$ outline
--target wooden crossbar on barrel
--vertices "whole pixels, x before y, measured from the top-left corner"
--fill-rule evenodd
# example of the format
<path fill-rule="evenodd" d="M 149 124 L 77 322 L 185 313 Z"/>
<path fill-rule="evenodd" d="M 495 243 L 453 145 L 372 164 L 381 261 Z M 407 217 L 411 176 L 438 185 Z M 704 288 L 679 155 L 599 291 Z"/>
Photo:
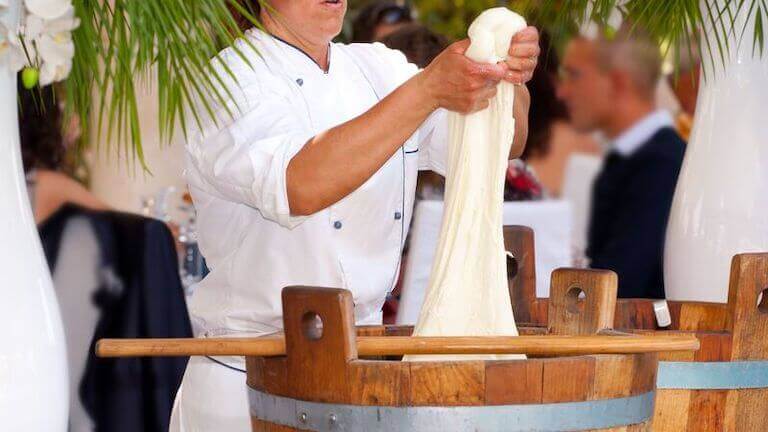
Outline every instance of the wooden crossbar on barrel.
<path fill-rule="evenodd" d="M 291 288 L 284 290 L 285 337 L 256 340 L 155 340 L 101 341 L 98 350 L 101 355 L 116 356 L 197 354 L 216 355 L 248 353 L 254 345 L 261 345 L 265 356 L 247 356 L 247 374 L 254 431 L 410 430 L 415 431 L 462 431 L 569 430 L 647 431 L 652 417 L 657 358 L 654 352 L 666 346 L 678 349 L 697 349 L 696 338 L 647 338 L 612 332 L 610 326 L 615 298 L 615 275 L 609 272 L 562 271 L 553 295 L 550 314 L 552 321 L 549 329 L 521 329 L 522 338 L 409 338 L 412 328 L 379 326 L 354 328 L 351 294 L 341 289 Z M 599 345 L 579 347 L 586 352 L 638 351 L 638 342 L 646 344 L 637 354 L 563 357 L 505 361 L 399 362 L 361 356 L 366 349 L 369 355 L 391 353 L 365 347 L 366 341 L 407 352 L 400 344 L 421 339 L 434 340 L 437 352 L 457 342 L 473 353 L 478 351 L 478 340 L 498 340 L 502 346 L 512 340 L 535 341 L 527 350 L 550 354 L 564 350 L 547 348 L 562 340 L 571 346 L 597 341 Z M 585 287 L 585 305 L 578 305 L 570 283 Z"/>
<path fill-rule="evenodd" d="M 514 337 L 422 337 L 400 336 L 358 336 L 356 340 L 359 356 L 375 356 L 451 354 L 511 354 L 550 355 L 622 354 L 697 350 L 699 346 L 698 340 L 691 336 L 646 336 L 627 333 L 611 332 L 610 334 L 590 336 L 525 335 Z M 255 356 L 268 357 L 286 355 L 285 338 L 280 337 L 246 338 L 154 339 L 102 339 L 97 343 L 96 352 L 99 357 L 145 357 L 196 356 Z M 365 329 L 365 333 L 380 334 L 377 330 Z M 615 336 L 628 336 L 621 339 Z"/>
<path fill-rule="evenodd" d="M 768 351 L 768 254 L 742 254 L 734 257 L 731 266 L 731 277 L 727 304 L 696 302 L 668 302 L 672 323 L 667 329 L 658 329 L 651 299 L 621 299 L 617 301 L 613 327 L 642 334 L 665 335 L 696 335 L 702 344 L 698 352 L 660 353 L 659 376 L 653 430 L 662 432 L 755 431 L 768 429 Z M 535 267 L 533 260 L 533 232 L 524 227 L 507 227 L 505 231 L 508 246 L 514 254 L 525 258 L 516 264 L 517 274 L 510 274 L 510 288 L 522 291 L 511 298 L 532 301 L 512 305 L 533 323 L 540 325 L 547 319 L 542 310 L 548 299 L 535 299 Z"/>
<path fill-rule="evenodd" d="M 693 337 L 647 337 L 629 335 L 611 330 L 616 299 L 616 275 L 609 271 L 560 270 L 554 275 L 548 311 L 548 328 L 521 328 L 521 338 L 410 338 L 412 328 L 379 326 L 355 328 L 352 298 L 348 290 L 296 287 L 283 290 L 284 337 L 256 340 L 156 340 L 100 341 L 98 353 L 111 356 L 158 355 L 245 355 L 253 431 L 477 431 L 516 431 L 539 430 L 564 431 L 651 431 L 659 350 L 696 350 L 699 342 Z M 540 353 L 525 360 L 404 362 L 385 355 L 407 353 L 459 353 L 506 352 Z M 627 353 L 551 357 L 574 352 Z"/>

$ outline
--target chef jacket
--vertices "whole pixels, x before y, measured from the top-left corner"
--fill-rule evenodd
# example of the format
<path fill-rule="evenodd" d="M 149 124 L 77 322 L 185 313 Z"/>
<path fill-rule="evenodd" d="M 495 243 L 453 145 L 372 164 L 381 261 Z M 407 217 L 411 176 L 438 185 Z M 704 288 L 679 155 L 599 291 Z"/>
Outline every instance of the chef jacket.
<path fill-rule="evenodd" d="M 352 291 L 357 324 L 380 324 L 382 304 L 397 280 L 401 254 L 413 208 L 417 171 L 424 168 L 445 175 L 447 144 L 446 111 L 437 109 L 386 163 L 360 187 L 336 203 L 308 217 L 290 214 L 285 174 L 290 160 L 313 136 L 361 115 L 419 71 L 403 55 L 380 44 L 329 44 L 329 69 L 325 71 L 300 49 L 254 28 L 244 38 L 212 59 L 221 79 L 216 91 L 228 102 L 222 104 L 213 96 L 197 102 L 200 124 L 187 134 L 186 176 L 197 212 L 198 243 L 211 272 L 195 287 L 188 306 L 197 336 L 260 335 L 276 332 L 282 329 L 281 289 L 288 286 L 341 287 Z"/>

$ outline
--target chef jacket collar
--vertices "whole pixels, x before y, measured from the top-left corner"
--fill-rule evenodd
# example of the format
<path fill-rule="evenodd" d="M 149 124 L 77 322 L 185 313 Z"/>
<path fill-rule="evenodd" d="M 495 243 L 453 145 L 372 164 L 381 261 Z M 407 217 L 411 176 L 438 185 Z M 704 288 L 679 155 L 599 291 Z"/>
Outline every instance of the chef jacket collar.
<path fill-rule="evenodd" d="M 323 70 L 322 66 L 318 63 L 305 51 L 299 47 L 271 33 L 266 33 L 270 36 L 288 46 L 300 52 L 312 61 L 319 68 L 326 74 L 330 71 L 331 63 L 331 55 L 332 51 L 330 42 L 328 45 L 328 70 Z"/>

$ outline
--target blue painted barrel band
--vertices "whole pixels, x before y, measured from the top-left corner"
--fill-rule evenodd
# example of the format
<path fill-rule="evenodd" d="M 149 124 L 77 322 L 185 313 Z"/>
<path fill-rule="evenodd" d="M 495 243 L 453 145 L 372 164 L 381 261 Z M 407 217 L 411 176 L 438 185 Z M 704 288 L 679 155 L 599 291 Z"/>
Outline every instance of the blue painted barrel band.
<path fill-rule="evenodd" d="M 657 389 L 685 389 L 718 390 L 764 388 L 768 388 L 768 361 L 743 361 L 721 362 L 672 362 L 664 361 L 659 363 L 657 379 Z"/>
<path fill-rule="evenodd" d="M 318 432 L 357 431 L 376 432 L 407 431 L 430 432 L 458 431 L 463 432 L 486 431 L 566 431 L 609 428 L 642 423 L 651 419 L 654 407 L 654 391 L 631 397 L 588 401 L 531 405 L 469 406 L 445 407 L 421 407 L 364 406 L 310 402 L 277 396 L 249 389 L 251 416 L 263 421 L 297 429 Z"/>

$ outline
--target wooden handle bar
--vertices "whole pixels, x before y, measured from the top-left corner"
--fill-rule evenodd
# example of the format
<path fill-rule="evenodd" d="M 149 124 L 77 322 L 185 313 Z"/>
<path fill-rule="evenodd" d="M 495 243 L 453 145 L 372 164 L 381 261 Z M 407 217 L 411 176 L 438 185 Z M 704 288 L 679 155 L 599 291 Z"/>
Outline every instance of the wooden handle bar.
<path fill-rule="evenodd" d="M 552 336 L 487 337 L 417 337 L 395 336 L 357 337 L 357 347 L 359 356 L 373 356 L 419 354 L 511 354 L 556 355 L 619 354 L 674 351 L 694 351 L 699 349 L 699 341 L 692 335 L 619 336 Z M 99 357 L 204 356 L 254 356 L 265 357 L 286 355 L 284 337 L 264 337 L 260 338 L 202 338 L 180 339 L 102 339 L 97 343 L 96 352 Z"/>

